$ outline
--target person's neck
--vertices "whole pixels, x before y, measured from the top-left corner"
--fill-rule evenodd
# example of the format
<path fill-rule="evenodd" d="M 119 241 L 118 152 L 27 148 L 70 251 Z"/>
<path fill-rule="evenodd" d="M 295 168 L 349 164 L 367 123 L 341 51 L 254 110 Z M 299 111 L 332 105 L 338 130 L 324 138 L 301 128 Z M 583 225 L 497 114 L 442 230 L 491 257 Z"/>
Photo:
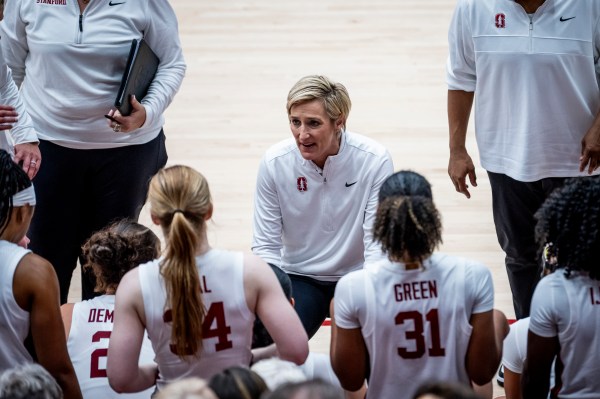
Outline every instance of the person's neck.
<path fill-rule="evenodd" d="M 514 0 L 523 7 L 527 13 L 531 14 L 536 12 L 539 7 L 546 1 L 544 0 Z"/>
<path fill-rule="evenodd" d="M 207 236 L 205 232 L 204 232 L 201 238 L 200 242 L 196 251 L 196 256 L 199 256 L 204 254 L 208 252 L 211 248 L 208 242 Z"/>
<path fill-rule="evenodd" d="M 405 255 L 406 256 L 402 256 L 400 259 L 394 258 L 390 258 L 391 261 L 404 264 L 405 270 L 417 270 L 422 268 L 422 262 L 419 260 L 412 259 Z"/>
<path fill-rule="evenodd" d="M 16 244 L 18 244 L 20 240 L 18 237 L 17 232 L 12 229 L 10 225 L 6 227 L 6 228 L 2 233 L 2 235 L 0 235 L 0 240 L 7 241 Z"/>

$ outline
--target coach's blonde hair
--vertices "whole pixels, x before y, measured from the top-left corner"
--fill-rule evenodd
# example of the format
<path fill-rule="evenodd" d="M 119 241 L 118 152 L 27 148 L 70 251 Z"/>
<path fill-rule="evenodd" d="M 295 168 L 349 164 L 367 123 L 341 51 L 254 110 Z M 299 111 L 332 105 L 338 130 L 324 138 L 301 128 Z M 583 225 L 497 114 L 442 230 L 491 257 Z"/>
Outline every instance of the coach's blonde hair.
<path fill-rule="evenodd" d="M 158 218 L 166 236 L 166 247 L 161 267 L 161 273 L 165 281 L 167 296 L 166 307 L 172 311 L 172 325 L 171 348 L 181 359 L 187 356 L 198 356 L 202 346 L 202 325 L 206 312 L 201 293 L 201 287 L 195 257 L 203 231 L 206 227 L 205 218 L 212 212 L 212 201 L 207 181 L 200 173 L 189 167 L 180 165 L 162 169 L 152 178 L 149 190 L 149 198 L 152 215 Z"/>
<path fill-rule="evenodd" d="M 327 114 L 332 121 L 336 121 L 341 117 L 343 121 L 343 128 L 346 129 L 346 123 L 351 107 L 351 101 L 348 92 L 344 85 L 331 81 L 328 77 L 317 75 L 310 75 L 302 78 L 296 83 L 288 93 L 287 102 L 287 112 L 290 116 L 291 108 L 296 105 L 304 103 L 317 99 L 322 101 L 325 110 Z"/>

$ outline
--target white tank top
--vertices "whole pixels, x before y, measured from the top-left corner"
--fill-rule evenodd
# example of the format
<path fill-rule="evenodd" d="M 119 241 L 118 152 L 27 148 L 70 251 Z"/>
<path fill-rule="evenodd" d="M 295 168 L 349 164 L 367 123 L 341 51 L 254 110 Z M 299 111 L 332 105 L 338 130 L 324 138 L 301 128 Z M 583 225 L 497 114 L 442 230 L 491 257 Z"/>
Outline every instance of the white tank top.
<path fill-rule="evenodd" d="M 472 328 L 469 321 L 472 314 L 493 310 L 493 286 L 489 270 L 482 265 L 465 259 L 441 254 L 435 254 L 424 262 L 424 270 L 405 270 L 402 265 L 385 260 L 374 264 L 367 264 L 363 270 L 351 273 L 339 281 L 335 296 L 335 321 L 342 328 L 360 328 L 370 356 L 371 371 L 367 398 L 410 398 L 420 384 L 430 379 L 466 383 L 470 383 L 465 366 L 465 360 Z"/>
<path fill-rule="evenodd" d="M 31 356 L 23 344 L 28 334 L 30 325 L 30 317 L 29 313 L 19 307 L 14 297 L 13 290 L 13 281 L 15 272 L 19 263 L 24 256 L 31 252 L 11 242 L 0 240 L 0 343 L 0 372 L 14 367 L 19 364 L 27 363 L 33 361 Z"/>
<path fill-rule="evenodd" d="M 203 349 L 199 357 L 190 357 L 183 360 L 171 352 L 171 324 L 163 321 L 166 311 L 166 290 L 163 279 L 159 271 L 159 259 L 139 266 L 139 275 L 146 319 L 146 327 L 156 355 L 155 359 L 159 367 L 159 378 L 156 385 L 160 388 L 174 380 L 187 377 L 199 377 L 207 379 L 228 367 L 236 365 L 249 365 L 251 357 L 251 345 L 254 316 L 248 308 L 244 289 L 243 272 L 243 254 L 239 252 L 232 252 L 213 249 L 205 254 L 196 258 L 203 293 L 202 297 L 207 313 L 204 323 Z"/>
<path fill-rule="evenodd" d="M 600 364 L 598 360 L 600 352 L 600 287 L 600 281 L 592 279 L 584 272 L 573 272 L 568 279 L 561 268 L 553 273 L 543 278 L 536 287 L 532 301 L 529 330 L 541 337 L 558 337 L 560 344 L 559 357 L 564 367 L 561 371 L 557 369 L 556 384 L 560 389 L 557 394 L 559 398 L 596 399 L 600 397 Z"/>
<path fill-rule="evenodd" d="M 113 329 L 113 318 L 115 295 L 105 295 L 74 304 L 71 327 L 67 341 L 67 348 L 76 373 L 84 399 L 122 398 L 149 399 L 154 391 L 154 387 L 134 394 L 124 394 L 120 395 L 110 388 L 106 372 L 106 362 L 110 336 Z M 145 336 L 139 359 L 139 365 L 153 363 L 154 353 L 149 339 Z"/>

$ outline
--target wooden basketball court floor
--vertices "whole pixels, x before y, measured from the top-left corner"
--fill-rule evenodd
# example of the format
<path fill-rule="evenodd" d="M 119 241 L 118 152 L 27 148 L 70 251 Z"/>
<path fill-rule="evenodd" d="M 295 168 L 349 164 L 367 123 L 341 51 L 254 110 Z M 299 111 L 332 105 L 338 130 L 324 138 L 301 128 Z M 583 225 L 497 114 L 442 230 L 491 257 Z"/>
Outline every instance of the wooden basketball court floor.
<path fill-rule="evenodd" d="M 259 160 L 269 146 L 290 136 L 285 106 L 287 92 L 300 77 L 310 74 L 323 74 L 346 85 L 353 103 L 347 126 L 349 130 L 367 135 L 385 145 L 393 157 L 395 170 L 412 169 L 425 175 L 433 185 L 434 199 L 443 216 L 444 236 L 442 251 L 475 259 L 487 265 L 493 273 L 496 296 L 495 305 L 513 319 L 512 301 L 503 264 L 504 256 L 497 243 L 492 217 L 490 188 L 485 171 L 479 167 L 472 125 L 468 135 L 468 148 L 477 165 L 478 187 L 473 189 L 471 200 L 455 192 L 447 174 L 448 144 L 446 105 L 445 65 L 447 54 L 447 32 L 455 0 L 227 0 L 217 1 L 195 0 L 170 0 L 179 18 L 179 30 L 187 66 L 186 76 L 181 89 L 167 112 L 165 129 L 170 164 L 186 164 L 202 172 L 210 182 L 215 208 L 209 234 L 213 247 L 248 251 L 251 243 L 254 187 Z M 311 342 L 312 350 L 328 352 L 329 327 L 324 327 Z M 80 300 L 79 272 L 75 274 L 69 300 Z M 148 210 L 143 208 L 141 221 L 150 226 Z"/>

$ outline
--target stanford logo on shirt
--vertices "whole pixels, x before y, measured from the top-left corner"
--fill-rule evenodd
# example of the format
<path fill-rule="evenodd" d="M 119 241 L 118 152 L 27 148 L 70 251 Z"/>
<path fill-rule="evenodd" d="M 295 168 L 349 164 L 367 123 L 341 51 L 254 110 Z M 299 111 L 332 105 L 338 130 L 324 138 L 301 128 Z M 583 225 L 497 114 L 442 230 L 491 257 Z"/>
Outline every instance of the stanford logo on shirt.
<path fill-rule="evenodd" d="M 501 13 L 497 13 L 495 17 L 495 26 L 498 28 L 505 28 L 505 14 Z"/>
<path fill-rule="evenodd" d="M 67 5 L 67 4 L 66 0 L 36 0 L 36 3 L 40 4 L 57 5 Z"/>
<path fill-rule="evenodd" d="M 304 192 L 307 191 L 307 179 L 304 177 L 298 177 L 297 180 L 297 188 L 300 192 Z"/>

